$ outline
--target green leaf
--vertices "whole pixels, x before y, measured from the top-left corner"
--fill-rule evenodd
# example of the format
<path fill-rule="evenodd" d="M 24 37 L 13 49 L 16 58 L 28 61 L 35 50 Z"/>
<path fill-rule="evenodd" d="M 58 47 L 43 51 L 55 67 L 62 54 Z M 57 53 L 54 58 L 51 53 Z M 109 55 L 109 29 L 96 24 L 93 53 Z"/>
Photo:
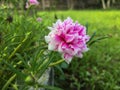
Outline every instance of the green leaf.
<path fill-rule="evenodd" d="M 61 67 L 57 65 L 58 66 L 55 66 L 60 72 L 63 76 L 64 74 L 64 72 Z"/>
<path fill-rule="evenodd" d="M 86 33 L 88 33 L 88 22 L 85 24 L 86 28 Z"/>
<path fill-rule="evenodd" d="M 89 45 L 90 46 L 95 43 L 99 41 L 110 37 L 108 36 L 102 36 L 104 37 L 100 37 L 90 42 Z"/>
<path fill-rule="evenodd" d="M 53 56 L 54 58 L 54 53 L 52 51 L 49 55 L 50 58 L 47 58 L 46 61 L 45 59 L 42 65 L 41 64 L 38 70 L 40 71 L 39 77 L 41 77 L 44 72 L 49 66 L 49 64 L 54 60 Z M 50 56 L 51 56 L 52 57 L 50 57 Z"/>
<path fill-rule="evenodd" d="M 64 61 L 61 65 L 61 68 L 66 69 L 67 69 L 69 65 L 65 62 Z"/>
<path fill-rule="evenodd" d="M 15 78 L 16 76 L 16 74 L 15 74 L 11 77 L 10 78 L 5 84 L 2 89 L 3 90 L 7 90 L 7 88 Z"/>
<path fill-rule="evenodd" d="M 89 41 L 88 40 L 88 44 L 92 39 L 93 41 L 93 39 L 96 34 L 96 30 L 92 35 Z"/>
<path fill-rule="evenodd" d="M 24 74 L 20 71 L 14 68 L 13 65 L 10 64 L 4 60 L 3 59 L 3 63 L 7 65 L 10 70 L 15 73 L 19 76 L 23 78 L 25 77 L 25 74 Z"/>
<path fill-rule="evenodd" d="M 19 60 L 20 61 L 22 61 L 25 67 L 28 68 L 29 68 L 28 64 L 27 63 L 23 57 L 24 56 L 22 56 L 18 53 L 15 54 Z"/>

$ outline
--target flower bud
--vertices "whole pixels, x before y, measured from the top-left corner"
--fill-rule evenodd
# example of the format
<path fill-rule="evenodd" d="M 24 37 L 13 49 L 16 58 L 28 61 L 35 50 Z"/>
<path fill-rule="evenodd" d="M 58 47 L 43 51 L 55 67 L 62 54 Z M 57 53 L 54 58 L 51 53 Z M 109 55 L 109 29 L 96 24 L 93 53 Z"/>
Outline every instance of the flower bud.
<path fill-rule="evenodd" d="M 25 79 L 25 81 L 28 85 L 32 85 L 34 82 L 34 81 L 33 77 L 29 75 L 29 77 L 28 75 Z"/>

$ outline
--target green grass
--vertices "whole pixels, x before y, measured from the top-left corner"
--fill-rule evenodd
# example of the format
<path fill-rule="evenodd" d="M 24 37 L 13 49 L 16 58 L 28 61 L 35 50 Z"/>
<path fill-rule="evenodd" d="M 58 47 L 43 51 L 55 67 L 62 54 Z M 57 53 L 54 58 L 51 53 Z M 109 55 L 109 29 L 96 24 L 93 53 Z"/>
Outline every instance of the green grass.
<path fill-rule="evenodd" d="M 57 17 L 63 19 L 64 19 L 69 16 L 74 20 L 84 25 L 88 24 L 88 34 L 92 35 L 92 33 L 96 31 L 96 36 L 95 38 L 103 36 L 108 35 L 111 37 L 98 42 L 89 47 L 90 49 L 86 54 L 85 52 L 84 58 L 75 60 L 72 60 L 72 63 L 68 66 L 66 68 L 66 65 L 62 64 L 59 66 L 63 68 L 64 74 L 61 75 L 61 72 L 58 72 L 56 69 L 56 79 L 55 77 L 56 82 L 55 84 L 60 87 L 65 89 L 66 90 L 110 90 L 120 90 L 120 78 L 119 80 L 120 72 L 120 37 L 119 39 L 120 33 L 120 11 L 115 10 L 117 11 L 111 10 L 112 11 L 93 10 L 84 10 L 80 11 L 62 11 L 46 12 L 38 13 L 38 15 L 42 15 L 45 13 L 49 13 L 49 17 L 52 18 L 54 18 L 55 13 Z"/>

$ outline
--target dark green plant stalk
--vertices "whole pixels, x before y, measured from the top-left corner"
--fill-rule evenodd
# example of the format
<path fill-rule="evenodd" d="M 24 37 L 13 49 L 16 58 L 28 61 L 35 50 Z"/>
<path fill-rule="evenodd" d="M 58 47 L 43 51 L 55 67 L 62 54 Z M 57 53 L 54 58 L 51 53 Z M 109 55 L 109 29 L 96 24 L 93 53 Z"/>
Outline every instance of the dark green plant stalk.
<path fill-rule="evenodd" d="M 24 50 L 25 51 L 29 51 L 33 49 L 35 49 L 39 47 L 40 47 L 40 45 L 38 46 L 31 46 L 31 47 Z M 43 47 L 40 48 L 42 49 L 47 49 L 48 47 L 47 46 L 43 46 Z"/>
<path fill-rule="evenodd" d="M 7 82 L 3 87 L 2 90 L 7 90 L 7 88 L 15 78 L 16 76 L 16 74 L 14 74 Z"/>
<path fill-rule="evenodd" d="M 22 64 L 22 61 L 20 61 L 16 63 L 13 67 L 18 67 L 16 66 Z"/>
<path fill-rule="evenodd" d="M 51 64 L 49 63 L 53 60 L 52 59 L 50 60 L 48 59 L 47 58 L 39 68 L 40 73 L 39 76 L 40 78 L 48 66 L 48 64 Z"/>
<path fill-rule="evenodd" d="M 104 37 L 100 37 L 92 41 L 88 44 L 90 46 L 95 43 L 99 41 L 110 37 L 108 36 L 102 36 Z"/>
<path fill-rule="evenodd" d="M 96 33 L 96 31 L 95 31 L 90 38 L 90 40 L 86 43 L 88 43 L 95 37 Z"/>
<path fill-rule="evenodd" d="M 19 90 L 16 84 L 13 84 L 12 86 L 14 89 L 15 90 Z"/>
<path fill-rule="evenodd" d="M 47 68 L 48 68 L 50 63 L 54 60 L 53 57 L 54 56 L 52 51 L 50 57 L 51 55 L 51 57 L 45 60 L 43 63 L 38 69 L 40 72 L 39 76 L 40 78 L 46 69 Z"/>
<path fill-rule="evenodd" d="M 4 60 L 3 59 L 3 63 L 7 65 L 11 70 L 11 71 L 15 73 L 19 76 L 23 78 L 25 78 L 26 75 L 19 70 L 16 69 L 16 66 L 14 66 L 10 64 Z"/>
<path fill-rule="evenodd" d="M 32 32 L 28 32 L 26 35 L 26 36 L 23 40 L 14 50 L 8 58 L 8 60 L 12 58 L 22 45 L 28 38 L 31 33 Z"/>
<path fill-rule="evenodd" d="M 50 65 L 49 63 L 49 67 L 51 67 L 59 64 L 65 61 L 66 60 L 59 60 L 59 61 L 51 63 Z"/>
<path fill-rule="evenodd" d="M 12 71 L 16 73 L 16 74 L 13 75 L 5 84 L 2 89 L 3 90 L 7 90 L 7 88 L 16 77 L 18 75 L 19 75 L 24 78 L 26 76 L 19 71 L 14 68 L 18 65 L 13 66 L 3 60 L 3 61 Z M 21 64 L 21 61 L 20 61 L 16 64 Z"/>

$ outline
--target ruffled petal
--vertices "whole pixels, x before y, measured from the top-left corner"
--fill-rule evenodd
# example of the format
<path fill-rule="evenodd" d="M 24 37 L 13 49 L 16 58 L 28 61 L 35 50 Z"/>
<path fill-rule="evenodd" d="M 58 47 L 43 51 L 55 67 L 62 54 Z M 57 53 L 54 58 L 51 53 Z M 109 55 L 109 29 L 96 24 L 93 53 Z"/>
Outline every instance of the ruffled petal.
<path fill-rule="evenodd" d="M 64 52 L 63 57 L 68 64 L 70 63 L 73 57 L 73 56 L 66 53 L 65 54 Z"/>

